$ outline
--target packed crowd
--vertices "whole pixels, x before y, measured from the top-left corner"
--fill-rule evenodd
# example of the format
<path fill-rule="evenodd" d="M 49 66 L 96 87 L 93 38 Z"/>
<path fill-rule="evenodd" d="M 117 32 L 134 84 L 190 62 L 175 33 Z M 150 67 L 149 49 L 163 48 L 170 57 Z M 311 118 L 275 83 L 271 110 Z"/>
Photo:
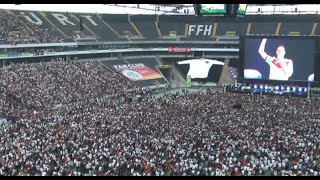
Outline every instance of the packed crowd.
<path fill-rule="evenodd" d="M 25 107 L 30 110 L 29 113 L 33 113 L 33 111 L 40 111 L 44 109 L 51 108 L 61 104 L 64 104 L 91 99 L 106 95 L 110 95 L 121 92 L 127 89 L 135 87 L 132 83 L 122 77 L 118 74 L 108 69 L 99 62 L 93 61 L 78 62 L 70 61 L 64 62 L 32 63 L 34 64 L 14 64 L 0 69 L 0 81 L 4 89 L 6 89 L 5 94 L 9 94 L 17 99 Z M 14 116 L 20 116 L 22 109 L 12 107 L 16 113 L 14 114 L 5 114 L 9 111 L 1 112 L 0 110 L 0 116 L 5 116 L 9 115 Z M 3 98 L 1 104 L 5 103 Z"/>
<path fill-rule="evenodd" d="M 14 114 L 18 116 L 19 116 L 22 114 L 26 114 L 27 112 L 27 108 L 26 108 L 16 99 L 11 95 L 3 85 L 3 84 L 0 83 L 0 118 L 3 117 L 10 116 Z M 19 109 L 19 111 L 16 110 Z"/>
<path fill-rule="evenodd" d="M 0 44 L 14 44 L 14 45 L 18 44 L 37 43 L 55 43 L 64 42 L 64 37 L 58 35 L 52 31 L 53 30 L 43 28 L 28 21 L 24 18 L 18 17 L 11 14 L 10 14 L 4 10 L 0 10 Z"/>
<path fill-rule="evenodd" d="M 152 175 L 156 176 L 179 175 L 197 175 L 238 176 L 265 175 L 280 176 L 318 176 L 320 169 L 320 126 L 319 103 L 312 99 L 294 97 L 235 94 L 222 93 L 209 91 L 189 93 L 167 94 L 159 98 L 148 99 L 138 103 L 126 103 L 114 104 L 107 101 L 98 100 L 90 104 L 83 103 L 73 105 L 48 114 L 40 115 L 33 120 L 22 120 L 15 124 L 11 124 L 0 131 L 0 175 L 64 175 L 75 176 L 128 175 L 133 176 Z M 233 109 L 232 105 L 242 102 L 242 109 Z"/>

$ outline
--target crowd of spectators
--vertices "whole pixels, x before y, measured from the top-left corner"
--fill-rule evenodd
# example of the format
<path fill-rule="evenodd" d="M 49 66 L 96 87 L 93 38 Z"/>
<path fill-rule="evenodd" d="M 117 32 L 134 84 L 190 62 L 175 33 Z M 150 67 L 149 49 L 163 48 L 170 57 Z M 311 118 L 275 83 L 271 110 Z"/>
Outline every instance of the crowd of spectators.
<path fill-rule="evenodd" d="M 207 92 L 187 92 L 173 94 L 169 93 L 159 98 L 149 96 L 138 103 L 118 102 L 107 101 L 104 96 L 122 92 L 126 89 L 136 88 L 134 84 L 96 61 L 64 61 L 58 62 L 23 64 L 13 64 L 0 69 L 0 118 L 12 116 L 19 117 L 17 121 L 0 125 L 0 175 L 8 176 L 17 175 L 49 176 L 53 175 L 84 176 L 124 175 L 133 176 L 214 176 L 318 176 L 320 172 L 320 106 L 318 100 L 298 97 L 254 95 L 214 92 L 209 89 Z M 64 38 L 56 35 L 48 29 L 44 29 L 21 18 L 0 10 L 0 44 L 41 43 L 63 42 Z M 44 50 L 38 49 L 35 54 L 41 55 Z M 234 108 L 236 104 L 241 104 L 241 108 Z M 135 93 L 145 95 L 144 91 Z M 55 109 L 58 105 L 64 107 Z"/>
<path fill-rule="evenodd" d="M 64 37 L 54 32 L 50 29 L 46 29 L 28 21 L 23 17 L 18 17 L 12 14 L 10 14 L 4 10 L 0 10 L 0 44 L 10 44 L 14 45 L 19 44 L 42 43 L 60 43 L 65 41 Z M 70 40 L 66 41 L 70 42 Z"/>
<path fill-rule="evenodd" d="M 60 62 L 37 63 L 25 64 L 13 64 L 0 69 L 0 81 L 5 88 L 7 93 L 19 100 L 24 106 L 30 110 L 28 113 L 33 113 L 33 111 L 41 111 L 45 109 L 56 107 L 57 105 L 64 104 L 91 99 L 106 95 L 110 95 L 122 92 L 127 89 L 134 88 L 134 84 L 120 76 L 120 75 L 108 69 L 98 61 L 85 61 L 81 62 L 67 61 L 62 61 Z M 0 112 L 0 116 L 9 115 L 3 112 Z M 14 109 L 19 115 L 20 109 Z M 13 116 L 18 114 L 9 114 Z"/>
<path fill-rule="evenodd" d="M 17 99 L 9 93 L 7 89 L 0 83 L 0 118 L 8 116 L 15 114 L 17 116 L 21 116 L 19 115 L 27 113 L 27 108 L 24 107 L 18 99 Z M 16 110 L 19 109 L 19 111 Z"/>
<path fill-rule="evenodd" d="M 320 169 L 320 135 L 319 128 L 320 124 L 319 103 L 314 99 L 294 97 L 255 95 L 220 93 L 208 90 L 207 92 L 188 92 L 177 94 L 167 94 L 159 98 L 146 99 L 138 103 L 124 103 L 114 104 L 108 101 L 98 100 L 90 104 L 84 103 L 74 104 L 47 114 L 40 114 L 32 120 L 26 119 L 2 128 L 0 132 L 0 175 L 45 175 L 94 176 L 110 175 L 149 176 L 187 175 L 248 176 L 256 175 L 285 176 L 318 176 Z M 232 105 L 242 103 L 242 109 L 235 109 Z"/>

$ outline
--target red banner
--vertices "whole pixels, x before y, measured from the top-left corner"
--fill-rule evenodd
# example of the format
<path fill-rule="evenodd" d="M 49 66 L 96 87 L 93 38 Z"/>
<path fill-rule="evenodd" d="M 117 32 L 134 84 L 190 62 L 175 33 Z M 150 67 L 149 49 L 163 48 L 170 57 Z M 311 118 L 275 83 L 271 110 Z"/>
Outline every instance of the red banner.
<path fill-rule="evenodd" d="M 168 47 L 168 52 L 171 53 L 176 53 L 181 52 L 190 53 L 191 52 L 191 48 L 189 47 Z"/>

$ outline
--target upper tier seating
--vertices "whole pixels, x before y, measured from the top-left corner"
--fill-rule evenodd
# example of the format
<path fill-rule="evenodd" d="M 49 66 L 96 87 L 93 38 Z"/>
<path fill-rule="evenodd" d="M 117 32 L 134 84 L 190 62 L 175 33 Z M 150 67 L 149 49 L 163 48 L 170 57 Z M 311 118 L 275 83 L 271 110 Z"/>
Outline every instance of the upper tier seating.
<path fill-rule="evenodd" d="M 160 15 L 158 18 L 154 15 L 138 15 L 116 14 L 97 14 L 79 13 L 57 12 L 44 12 L 9 10 L 0 10 L 0 26 L 0 44 L 25 43 L 48 43 L 72 41 L 72 39 L 79 41 L 82 39 L 88 39 L 91 41 L 124 41 L 153 40 L 190 41 L 199 40 L 212 41 L 222 39 L 231 38 L 231 40 L 238 40 L 234 37 L 245 35 L 320 35 L 320 31 L 317 22 L 319 21 L 315 16 L 309 15 L 292 16 L 288 15 L 272 15 L 268 16 L 250 15 L 235 19 L 229 19 L 222 17 L 198 17 L 191 15 Z"/>

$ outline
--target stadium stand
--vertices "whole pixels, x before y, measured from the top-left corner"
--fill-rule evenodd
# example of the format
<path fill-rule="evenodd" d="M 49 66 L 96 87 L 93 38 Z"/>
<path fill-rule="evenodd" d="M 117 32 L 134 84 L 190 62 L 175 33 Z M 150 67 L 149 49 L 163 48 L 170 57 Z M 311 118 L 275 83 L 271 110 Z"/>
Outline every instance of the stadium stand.
<path fill-rule="evenodd" d="M 180 36 L 185 35 L 185 17 L 183 16 L 170 16 L 164 15 L 159 17 L 159 29 L 161 30 L 162 38 L 171 39 L 175 39 L 176 36 Z"/>
<path fill-rule="evenodd" d="M 131 38 L 129 39 L 141 38 L 137 32 L 128 21 L 128 15 L 123 15 L 118 14 L 120 15 L 104 15 L 103 18 L 104 21 L 110 24 L 119 35 L 123 38 Z"/>
<path fill-rule="evenodd" d="M 106 69 L 101 63 L 94 61 L 87 62 L 56 62 L 48 63 L 26 64 L 15 64 L 11 66 L 3 68 L 0 71 L 1 76 L 0 81 L 7 87 L 6 91 L 21 100 L 22 105 L 38 110 L 55 107 L 61 103 L 64 104 L 95 98 L 104 95 L 110 95 L 115 93 L 122 92 L 124 88 L 133 88 L 132 84 L 110 70 Z"/>
<path fill-rule="evenodd" d="M 140 31 L 143 36 L 144 37 L 148 39 L 158 39 L 158 35 L 155 23 L 156 19 L 156 16 L 150 16 L 152 15 L 147 16 L 143 15 L 133 15 L 135 16 L 131 16 L 131 21 L 135 23 L 137 27 Z"/>
<path fill-rule="evenodd" d="M 13 44 L 36 43 L 48 43 L 63 42 L 64 38 L 61 36 L 56 35 L 47 25 L 40 27 L 28 21 L 20 20 L 24 16 L 22 15 L 17 16 L 19 15 L 12 14 L 4 10 L 0 10 L 1 16 L 0 15 L 1 21 L 1 33 L 0 33 L 3 38 L 5 37 L 5 42 L 4 40 L 3 44 Z"/>
<path fill-rule="evenodd" d="M 315 16 L 307 15 L 302 15 L 299 17 L 287 15 L 278 15 L 262 16 L 256 15 L 248 16 L 236 19 L 230 19 L 226 20 L 218 17 L 217 18 L 173 15 L 172 16 L 164 15 L 157 16 L 153 15 L 135 15 L 111 14 L 106 15 L 96 14 L 76 13 L 54 12 L 44 12 L 8 10 L 1 10 L 2 18 L 1 22 L 8 24 L 0 32 L 0 41 L 4 44 L 12 43 L 12 40 L 16 39 L 17 43 L 54 42 L 68 42 L 73 41 L 73 38 L 79 38 L 87 39 L 91 37 L 93 41 L 104 41 L 151 40 L 155 39 L 170 40 L 216 40 L 216 37 L 223 36 L 239 36 L 248 34 L 285 35 L 320 35 L 317 25 L 318 20 Z M 189 30 L 190 25 L 212 25 L 210 33 L 204 36 L 200 35 L 196 35 L 196 30 L 189 34 Z M 13 26 L 11 22 L 15 22 L 18 26 Z M 82 22 L 82 27 L 80 30 L 80 19 Z M 4 37 L 4 33 L 10 34 Z M 21 29 L 17 27 L 26 27 Z M 203 33 L 202 29 L 199 34 Z M 17 39 L 13 37 L 21 37 Z"/>
<path fill-rule="evenodd" d="M 254 22 L 254 24 L 253 22 L 251 26 L 250 33 L 248 34 L 257 35 L 255 34 L 260 35 L 262 34 L 267 35 L 275 35 L 276 29 L 278 23 L 276 22 Z"/>
<path fill-rule="evenodd" d="M 218 22 L 216 36 L 224 36 L 228 35 L 233 36 L 245 35 L 246 34 L 247 24 L 249 23 L 244 22 L 240 22 L 233 20 L 226 21 L 224 21 Z"/>
<path fill-rule="evenodd" d="M 83 24 L 89 28 L 94 34 L 98 40 L 103 41 L 114 41 L 118 39 L 117 34 L 113 33 L 101 20 L 96 14 L 74 14 L 79 20 L 82 16 L 83 22 Z"/>
<path fill-rule="evenodd" d="M 73 14 L 58 12 L 43 12 L 43 13 L 48 20 L 55 25 L 53 26 L 59 29 L 65 34 L 70 37 L 79 37 L 90 36 L 90 32 L 89 32 L 85 29 L 82 30 L 84 31 L 80 31 L 80 22 L 71 16 Z M 60 19 L 61 19 L 61 21 L 57 20 Z"/>
<path fill-rule="evenodd" d="M 59 35 L 53 31 L 53 28 L 51 27 L 46 23 L 44 24 L 40 27 L 34 23 L 31 22 L 24 18 L 26 15 L 29 16 L 30 20 L 32 18 L 30 15 L 20 13 L 20 15 L 15 14 L 17 15 L 15 16 L 19 18 L 19 20 L 27 26 L 31 28 L 31 30 L 35 32 L 38 37 L 40 38 L 40 42 L 38 43 L 45 43 L 60 42 L 64 42 L 64 37 L 61 35 Z M 32 13 L 37 13 L 35 12 L 34 12 Z M 40 13 L 37 14 L 40 15 Z"/>
<path fill-rule="evenodd" d="M 18 101 L 20 100 L 16 98 L 11 94 L 7 91 L 6 87 L 2 84 L 0 84 L 0 117 L 7 117 L 15 115 L 17 117 L 23 117 L 23 113 L 26 113 L 27 109 L 26 108 L 22 106 L 21 102 Z"/>
<path fill-rule="evenodd" d="M 157 68 L 160 62 L 165 66 L 174 66 L 185 79 L 189 68 L 186 64 L 179 67 L 176 63 L 177 57 L 169 57 L 161 62 L 160 56 L 171 54 L 166 51 L 133 51 L 139 47 L 129 44 L 132 51 L 124 55 L 120 53 L 74 55 L 38 57 L 48 52 L 74 52 L 78 50 L 117 49 L 112 42 L 93 45 L 65 46 L 14 48 L 4 48 L 0 50 L 1 55 L 11 54 L 32 53 L 29 59 L 40 63 L 25 63 L 24 58 L 13 59 L 14 63 L 2 61 L 4 67 L 0 68 L 0 176 L 169 176 L 320 176 L 320 102 L 315 98 L 292 97 L 288 96 L 222 92 L 204 86 L 197 88 L 170 89 L 167 85 L 164 89 L 150 90 L 148 86 L 164 85 L 168 83 Z M 212 41 L 226 40 L 228 35 L 232 41 L 237 41 L 238 36 L 248 34 L 267 35 L 320 35 L 320 31 L 317 27 L 318 17 L 312 16 L 250 16 L 239 19 L 227 19 L 189 16 L 147 15 L 132 16 L 115 14 L 102 15 L 96 14 L 0 10 L 0 45 L 56 43 L 80 41 L 79 39 L 88 39 L 94 41 L 126 41 L 130 42 L 139 40 Z M 142 64 L 155 72 L 149 77 L 135 81 L 125 77 L 114 65 Z M 224 67 L 214 66 L 210 68 L 208 81 L 217 83 Z M 186 56 L 218 55 L 218 53 L 197 51 L 189 54 L 183 52 L 171 53 L 182 59 L 190 59 Z M 239 44 L 204 44 L 195 48 L 238 48 Z M 230 71 L 240 66 L 235 59 L 230 59 Z M 187 42 L 186 44 L 169 46 L 193 48 L 194 42 Z M 129 94 L 138 97 L 138 102 L 129 101 Z M 206 35 L 202 35 L 204 26 L 212 28 Z M 159 44 L 142 44 L 149 50 Z M 72 56 L 74 61 L 64 61 L 67 56 L 70 60 Z M 239 54 L 226 51 L 227 55 Z M 5 118 L 9 123 L 2 123 Z M 194 30 L 189 34 L 191 26 Z"/>
<path fill-rule="evenodd" d="M 303 176 L 308 175 L 315 176 L 319 175 L 319 144 L 312 144 L 319 141 L 319 134 L 314 127 L 319 125 L 318 103 L 302 98 L 287 98 L 282 96 L 272 97 L 256 95 L 252 98 L 243 94 L 228 94 L 208 92 L 197 93 L 168 94 L 158 99 L 129 104 L 111 104 L 99 101 L 89 105 L 79 104 L 63 108 L 56 112 L 38 116 L 38 120 L 22 120 L 18 123 L 9 125 L 0 131 L 1 143 L 0 149 L 2 169 L 0 175 L 23 175 L 60 176 L 64 175 L 85 176 L 125 175 L 130 176 L 176 176 L 180 175 L 227 176 Z M 242 109 L 238 110 L 232 107 L 236 102 L 242 102 Z M 16 161 L 19 156 L 22 161 Z"/>
<path fill-rule="evenodd" d="M 297 33 L 296 35 L 310 35 L 313 24 L 313 22 L 287 22 L 284 20 L 281 24 L 280 34 L 287 35 L 294 35 L 293 33 Z"/>

